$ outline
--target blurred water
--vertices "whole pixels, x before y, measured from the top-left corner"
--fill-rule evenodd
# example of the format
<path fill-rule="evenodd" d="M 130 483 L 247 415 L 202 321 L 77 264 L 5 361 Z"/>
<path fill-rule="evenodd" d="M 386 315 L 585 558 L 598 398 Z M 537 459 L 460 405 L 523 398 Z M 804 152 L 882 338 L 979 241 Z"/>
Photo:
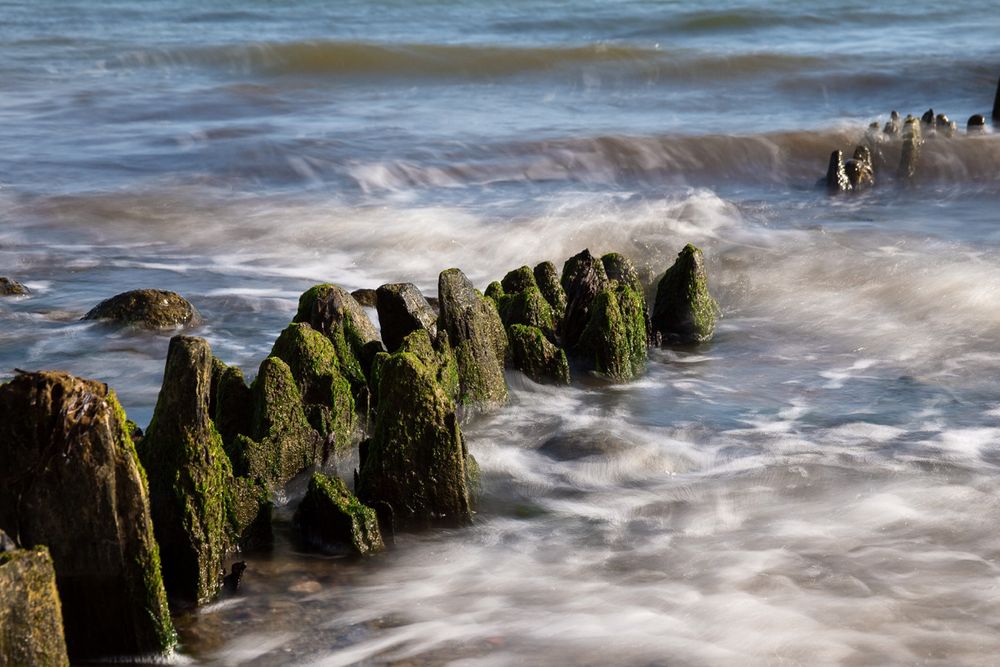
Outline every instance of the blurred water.
<path fill-rule="evenodd" d="M 654 351 L 645 377 L 628 385 L 542 388 L 512 373 L 513 405 L 465 426 L 469 446 L 484 468 L 484 488 L 474 528 L 401 538 L 396 551 L 361 564 L 296 553 L 285 537 L 298 486 L 279 512 L 279 545 L 272 554 L 249 554 L 244 593 L 178 619 L 183 644 L 176 661 L 199 664 L 708 665 L 988 664 L 996 654 L 1000 376 L 1000 136 L 928 139 L 916 184 L 902 189 L 889 177 L 858 198 L 828 198 L 814 187 L 833 148 L 851 149 L 871 120 L 933 108 L 963 125 L 971 113 L 989 113 L 1000 69 L 1000 18 L 982 3 L 717 3 L 708 11 L 688 2 L 283 2 L 0 2 L 0 272 L 28 284 L 31 297 L 0 300 L 0 380 L 19 368 L 60 368 L 110 383 L 135 421 L 148 423 L 159 387 L 169 332 L 154 334 L 77 321 L 98 301 L 130 288 L 156 287 L 184 293 L 206 317 L 200 330 L 218 356 L 253 375 L 307 286 L 331 280 L 351 289 L 405 279 L 433 295 L 440 269 L 461 266 L 480 287 L 525 263 L 563 260 L 582 249 L 625 252 L 652 279 L 688 241 L 703 247 L 724 316 L 715 342 L 692 350 Z"/>

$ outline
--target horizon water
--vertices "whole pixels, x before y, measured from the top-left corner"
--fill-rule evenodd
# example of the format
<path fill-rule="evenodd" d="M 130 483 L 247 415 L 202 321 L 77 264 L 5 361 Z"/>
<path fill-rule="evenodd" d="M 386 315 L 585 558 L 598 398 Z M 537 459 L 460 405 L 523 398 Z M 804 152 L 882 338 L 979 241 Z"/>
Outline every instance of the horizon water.
<path fill-rule="evenodd" d="M 645 375 L 622 386 L 581 379 L 568 388 L 541 387 L 510 371 L 511 405 L 463 424 L 468 447 L 483 468 L 483 487 L 473 527 L 400 536 L 393 551 L 361 563 L 299 552 L 288 538 L 290 518 L 304 483 L 293 483 L 278 504 L 274 552 L 249 553 L 241 593 L 176 618 L 181 643 L 171 663 L 198 665 L 890 665 L 985 665 L 1000 655 L 1000 136 L 963 136 L 967 117 L 990 112 L 1000 73 L 1000 16 L 982 3 L 722 2 L 708 10 L 693 2 L 543 0 L 498 4 L 483 0 L 299 2 L 0 0 L 0 273 L 27 284 L 30 297 L 0 299 L 0 382 L 18 369 L 60 369 L 109 383 L 140 426 L 152 417 L 170 336 L 78 321 L 95 303 L 131 288 L 176 290 L 198 307 L 206 323 L 196 330 L 222 360 L 253 376 L 307 287 L 333 281 L 350 290 L 405 280 L 435 297 L 438 272 L 459 266 L 480 289 L 520 265 L 563 261 L 580 250 L 624 252 L 652 282 L 689 241 L 702 248 L 723 317 L 711 344 L 652 351 Z M 958 122 L 960 137 L 928 139 L 912 187 L 887 178 L 858 196 L 829 197 L 815 186 L 833 149 L 852 150 L 871 121 L 930 108 Z M 353 461 L 339 459 L 329 466 L 350 483 Z"/>

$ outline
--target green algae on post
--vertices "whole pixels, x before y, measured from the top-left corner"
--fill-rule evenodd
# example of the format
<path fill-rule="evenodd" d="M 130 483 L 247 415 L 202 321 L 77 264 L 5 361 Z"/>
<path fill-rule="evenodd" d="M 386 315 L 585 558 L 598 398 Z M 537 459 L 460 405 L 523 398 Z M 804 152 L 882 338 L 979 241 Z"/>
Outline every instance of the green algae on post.
<path fill-rule="evenodd" d="M 303 540 L 309 547 L 328 552 L 337 553 L 347 551 L 356 555 L 370 555 L 383 550 L 384 546 L 375 511 L 361 503 L 347 488 L 343 480 L 316 472 L 311 477 L 305 496 L 295 512 L 294 523 Z"/>
<path fill-rule="evenodd" d="M 718 304 L 709 292 L 707 276 L 702 251 L 689 243 L 682 249 L 673 265 L 667 270 L 659 282 L 652 317 L 653 328 L 662 338 L 663 343 L 684 344 L 710 341 L 715 331 L 716 319 L 720 312 Z"/>
<path fill-rule="evenodd" d="M 113 392 L 103 383 L 80 379 L 61 372 L 21 373 L 0 387 L 0 440 L 8 445 L 0 448 L 0 529 L 15 531 L 24 547 L 47 544 L 54 562 L 63 615 L 67 649 L 72 660 L 85 660 L 111 654 L 129 655 L 167 652 L 176 642 L 161 576 L 159 553 L 150 516 L 147 482 L 126 425 L 125 415 Z M 67 465 L 45 466 L 43 461 L 62 460 Z"/>

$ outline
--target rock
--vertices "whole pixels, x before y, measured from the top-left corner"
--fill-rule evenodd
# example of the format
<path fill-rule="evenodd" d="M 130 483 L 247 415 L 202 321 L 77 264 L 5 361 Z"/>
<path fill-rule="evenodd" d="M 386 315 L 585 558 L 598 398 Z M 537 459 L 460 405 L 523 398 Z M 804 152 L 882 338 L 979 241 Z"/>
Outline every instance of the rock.
<path fill-rule="evenodd" d="M 855 149 L 852 159 L 847 161 L 844 166 L 845 172 L 849 182 L 851 191 L 857 192 L 865 190 L 873 187 L 875 183 L 874 176 L 874 171 L 871 152 L 867 147 L 858 145 Z"/>
<path fill-rule="evenodd" d="M 265 359 L 252 386 L 253 410 L 251 437 L 238 436 L 236 448 L 240 453 L 240 470 L 269 489 L 278 490 L 301 471 L 321 461 L 323 440 L 311 426 L 306 417 L 297 383 L 287 363 L 279 358 L 271 356 Z"/>
<path fill-rule="evenodd" d="M 336 352 L 340 374 L 349 381 L 356 404 L 366 411 L 368 402 L 367 377 L 370 370 L 370 362 L 366 364 L 366 346 L 379 343 L 379 335 L 360 303 L 350 294 L 336 285 L 325 284 L 312 287 L 300 297 L 298 311 L 293 322 L 307 323 L 330 340 Z"/>
<path fill-rule="evenodd" d="M 432 343 L 426 330 L 417 330 L 406 336 L 398 351 L 413 353 L 434 372 L 435 377 L 445 391 L 448 397 L 457 402 L 459 398 L 460 386 L 460 378 L 457 362 L 449 344 L 446 332 L 440 330 L 436 340 Z M 382 359 L 389 358 L 384 353 Z"/>
<path fill-rule="evenodd" d="M 984 115 L 979 114 L 974 114 L 967 120 L 967 134 L 976 134 L 985 132 L 986 123 Z"/>
<path fill-rule="evenodd" d="M 831 153 L 825 180 L 825 184 L 828 192 L 832 194 L 850 191 L 851 187 L 845 168 L 842 151 L 836 150 Z"/>
<path fill-rule="evenodd" d="M 434 310 L 416 287 L 411 283 L 384 284 L 377 289 L 377 310 L 384 344 L 389 352 L 395 352 L 406 335 L 417 329 L 426 329 L 433 340 L 437 332 L 438 313 Z"/>
<path fill-rule="evenodd" d="M 458 364 L 461 403 L 487 409 L 506 403 L 508 399 L 507 387 L 503 369 L 508 342 L 499 314 L 491 301 L 482 295 L 458 268 L 444 270 L 439 276 L 440 328 L 446 332 Z"/>
<path fill-rule="evenodd" d="M 84 380 L 60 372 L 22 373 L 0 387 L 0 487 L 0 526 L 25 546 L 47 545 L 54 561 L 69 654 L 75 661 L 102 656 L 162 653 L 173 647 L 175 640 L 160 572 L 159 550 L 153 534 L 145 477 L 126 427 L 126 417 L 115 396 L 103 383 Z"/>
<path fill-rule="evenodd" d="M 532 270 L 527 266 L 523 266 L 507 273 L 501 282 L 501 286 L 505 293 L 511 294 L 525 291 L 531 288 L 538 288 Z"/>
<path fill-rule="evenodd" d="M 902 149 L 898 172 L 898 178 L 904 181 L 908 181 L 914 178 L 917 169 L 922 141 L 920 126 L 915 118 L 908 116 L 904 124 Z"/>
<path fill-rule="evenodd" d="M 130 324 L 151 329 L 182 326 L 195 326 L 201 323 L 201 317 L 195 308 L 186 300 L 175 292 L 150 289 L 141 289 L 123 293 L 101 302 L 84 316 L 83 320 L 108 320 L 124 324 Z"/>
<path fill-rule="evenodd" d="M 636 268 L 628 258 L 618 253 L 607 253 L 600 258 L 609 279 L 617 281 L 642 297 L 640 300 L 645 324 L 647 342 L 652 345 L 653 339 L 653 333 L 650 315 L 644 296 L 645 290 Z"/>
<path fill-rule="evenodd" d="M 69 665 L 63 630 L 61 609 L 56 584 L 56 578 L 52 560 L 46 547 L 39 546 L 32 549 L 13 550 L 0 552 L 0 664 L 14 666 L 60 667 Z"/>
<path fill-rule="evenodd" d="M 0 296 L 19 296 L 31 294 L 27 287 L 15 280 L 5 277 L 0 277 Z"/>
<path fill-rule="evenodd" d="M 627 284 L 612 280 L 610 285 L 597 294 L 591 308 L 591 317 L 573 352 L 588 361 L 596 373 L 617 382 L 628 381 L 643 373 L 647 356 L 647 336 L 645 303 L 642 291 L 637 291 Z"/>
<path fill-rule="evenodd" d="M 293 323 L 280 333 L 270 354 L 286 362 L 298 386 L 305 413 L 311 425 L 326 441 L 333 450 L 343 450 L 350 446 L 354 428 L 354 402 L 350 383 L 342 374 L 334 344 L 326 337 L 305 323 Z"/>
<path fill-rule="evenodd" d="M 720 311 L 718 304 L 709 292 L 702 251 L 689 243 L 679 254 L 676 261 L 665 273 L 659 282 L 652 317 L 653 329 L 661 336 L 664 343 L 683 344 L 709 341 L 714 334 L 716 318 Z"/>
<path fill-rule="evenodd" d="M 949 118 L 944 114 L 938 114 L 935 119 L 935 128 L 937 132 L 949 138 L 952 137 L 957 129 L 957 124 L 949 120 Z"/>
<path fill-rule="evenodd" d="M 540 329 L 515 323 L 507 331 L 513 365 L 535 382 L 567 385 L 570 381 L 568 362 L 564 351 L 549 341 Z"/>
<path fill-rule="evenodd" d="M 890 115 L 890 120 L 886 124 L 884 128 L 884 133 L 890 136 L 897 136 L 900 131 L 900 118 L 897 111 L 893 110 Z"/>
<path fill-rule="evenodd" d="M 406 529 L 429 527 L 434 525 L 461 526 L 471 522 L 471 511 L 467 485 L 466 452 L 456 414 L 455 404 L 437 379 L 437 369 L 421 360 L 417 354 L 407 351 L 399 351 L 391 355 L 381 354 L 372 369 L 377 388 L 377 404 L 375 424 L 371 439 L 362 445 L 356 487 L 357 495 L 361 501 L 378 512 L 383 527 L 388 527 L 390 537 L 395 527 Z"/>
<path fill-rule="evenodd" d="M 222 439 L 227 456 L 232 460 L 237 456 L 232 446 L 237 436 L 250 434 L 252 415 L 252 395 L 242 372 L 238 367 L 226 365 L 216 358 L 213 362 L 213 370 L 209 411 L 213 421 Z"/>
<path fill-rule="evenodd" d="M 353 298 L 362 306 L 368 308 L 375 308 L 377 303 L 377 297 L 376 290 L 363 288 L 355 290 L 350 293 Z"/>
<path fill-rule="evenodd" d="M 361 503 L 348 489 L 341 479 L 316 472 L 311 477 L 307 491 L 294 516 L 294 521 L 303 541 L 308 547 L 330 553 L 352 553 L 358 555 L 369 555 L 384 550 L 375 511 Z"/>
<path fill-rule="evenodd" d="M 992 111 L 991 118 L 994 128 L 1000 129 L 1000 80 L 999 78 L 995 95 Z"/>
<path fill-rule="evenodd" d="M 514 272 L 509 273 L 500 287 L 492 287 L 490 296 L 496 304 L 503 324 L 506 328 L 516 324 L 539 328 L 550 341 L 556 341 L 556 319 L 550 305 L 537 286 L 533 275 L 527 266 L 517 271 L 521 273 L 519 280 L 507 280 Z M 510 285 L 509 289 L 502 285 Z"/>
<path fill-rule="evenodd" d="M 230 573 L 225 576 L 223 580 L 223 586 L 228 592 L 233 593 L 237 592 L 244 572 L 247 568 L 247 565 L 245 561 L 237 561 L 232 564 Z"/>
<path fill-rule="evenodd" d="M 921 123 L 929 129 L 934 126 L 935 119 L 935 115 L 933 109 L 929 109 L 921 116 Z"/>
<path fill-rule="evenodd" d="M 589 250 L 585 249 L 564 263 L 561 284 L 566 295 L 567 303 L 560 339 L 565 349 L 571 349 L 575 347 L 590 319 L 590 309 L 598 293 L 607 287 L 609 281 L 602 262 L 592 256 Z"/>
<path fill-rule="evenodd" d="M 560 278 L 555 266 L 552 262 L 543 262 L 535 266 L 533 272 L 537 286 L 552 308 L 557 330 L 561 327 L 562 318 L 566 310 L 567 301 L 565 292 L 560 283 Z"/>
<path fill-rule="evenodd" d="M 138 451 L 149 481 L 150 503 L 156 537 L 160 546 L 165 588 L 172 598 L 195 604 L 205 604 L 217 595 L 224 570 L 224 561 L 238 539 L 238 528 L 230 519 L 233 509 L 232 493 L 234 482 L 232 469 L 209 409 L 213 359 L 210 347 L 204 339 L 177 335 L 170 341 L 163 381 L 152 420 Z"/>

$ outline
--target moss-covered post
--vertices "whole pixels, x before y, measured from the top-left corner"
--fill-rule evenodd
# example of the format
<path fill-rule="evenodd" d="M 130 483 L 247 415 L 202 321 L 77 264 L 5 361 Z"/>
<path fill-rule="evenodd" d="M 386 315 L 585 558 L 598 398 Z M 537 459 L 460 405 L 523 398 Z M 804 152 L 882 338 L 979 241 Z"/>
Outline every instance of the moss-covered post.
<path fill-rule="evenodd" d="M 483 409 L 489 409 L 506 403 L 509 397 L 503 369 L 508 343 L 503 324 L 493 303 L 477 290 L 458 268 L 444 270 L 439 276 L 440 328 L 446 332 L 458 363 L 460 383 L 460 403 Z"/>
<path fill-rule="evenodd" d="M 398 349 L 406 335 L 417 329 L 426 329 L 432 339 L 436 338 L 438 314 L 430 305 L 416 286 L 410 283 L 383 284 L 376 291 L 378 316 L 381 328 L 382 339 L 388 351 L 393 352 Z"/>
<path fill-rule="evenodd" d="M 224 560 L 237 541 L 237 527 L 231 522 L 233 478 L 231 465 L 210 414 L 210 394 L 213 360 L 210 347 L 204 339 L 176 335 L 170 342 L 162 386 L 152 420 L 140 447 L 140 456 L 148 475 L 153 521 L 162 556 L 164 580 L 168 593 L 178 599 L 199 604 L 207 603 L 217 594 L 224 570 Z"/>
<path fill-rule="evenodd" d="M 661 336 L 664 343 L 679 344 L 706 342 L 714 335 L 716 319 L 720 311 L 719 306 L 708 290 L 708 281 L 702 251 L 689 243 L 682 249 L 674 263 L 665 273 L 659 282 L 652 317 L 653 328 Z"/>
<path fill-rule="evenodd" d="M 327 441 L 330 450 L 343 450 L 350 445 L 354 429 L 354 402 L 350 383 L 342 374 L 335 347 L 329 339 L 305 323 L 293 323 L 281 332 L 272 349 L 271 355 L 281 359 L 287 363 L 297 383 L 306 416 L 313 428 Z"/>
<path fill-rule="evenodd" d="M 329 553 L 346 553 L 363 556 L 383 551 L 384 547 L 375 511 L 362 504 L 348 489 L 341 479 L 316 472 L 311 477 L 307 491 L 294 516 L 294 523 L 303 541 L 308 547 Z"/>
<path fill-rule="evenodd" d="M 396 527 L 403 529 L 421 528 L 438 525 L 461 526 L 471 522 L 470 500 L 467 486 L 466 453 L 453 401 L 439 380 L 441 367 L 426 358 L 427 346 L 421 345 L 425 359 L 414 352 L 402 349 L 391 355 L 380 355 L 373 370 L 376 381 L 377 408 L 373 436 L 364 448 L 357 479 L 357 493 L 362 502 L 373 507 L 389 507 Z M 426 339 L 426 332 L 412 334 Z"/>
<path fill-rule="evenodd" d="M 368 404 L 367 381 L 374 352 L 382 348 L 378 333 L 360 303 L 347 291 L 334 284 L 321 284 L 311 288 L 300 296 L 298 309 L 293 322 L 306 323 L 329 339 L 333 345 L 337 355 L 339 372 L 350 384 L 356 405 L 363 412 L 367 411 Z"/>
<path fill-rule="evenodd" d="M 46 547 L 41 546 L 30 549 L 17 549 L 5 551 L 0 544 L 0 665 L 43 667 L 63 667 L 69 665 L 63 630 L 61 610 L 52 560 Z M 0 543 L 7 537 L 0 530 Z"/>
<path fill-rule="evenodd" d="M 241 467 L 252 479 L 256 479 L 272 490 L 279 489 L 301 471 L 321 461 L 323 449 L 322 439 L 309 423 L 306 417 L 297 383 L 287 363 L 273 355 L 263 361 L 252 387 L 253 412 L 251 437 L 238 436 L 238 448 L 242 450 Z"/>
<path fill-rule="evenodd" d="M 176 642 L 161 577 L 159 553 L 150 516 L 147 484 L 126 425 L 127 419 L 114 394 L 104 383 L 76 378 L 63 372 L 21 373 L 0 387 L 0 484 L 0 527 L 26 548 L 46 544 L 54 562 L 69 655 L 76 662 L 103 656 L 163 653 Z"/>

